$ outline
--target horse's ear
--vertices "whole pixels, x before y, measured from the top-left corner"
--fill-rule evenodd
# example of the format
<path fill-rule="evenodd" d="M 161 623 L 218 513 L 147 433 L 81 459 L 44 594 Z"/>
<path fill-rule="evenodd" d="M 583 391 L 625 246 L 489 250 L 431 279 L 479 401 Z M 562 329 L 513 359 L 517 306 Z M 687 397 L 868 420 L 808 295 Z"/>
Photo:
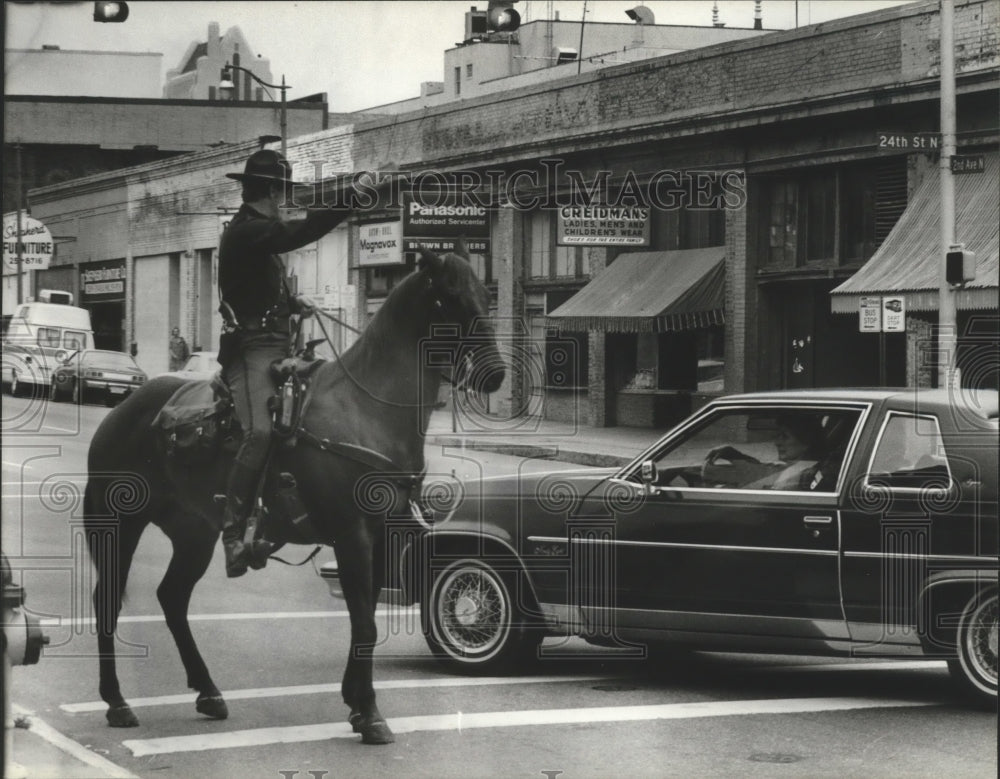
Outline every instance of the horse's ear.
<path fill-rule="evenodd" d="M 456 243 L 453 252 L 468 262 L 469 260 L 469 254 L 467 244 L 463 235 L 461 236 Z"/>
<path fill-rule="evenodd" d="M 443 265 L 443 261 L 441 257 L 435 253 L 425 248 L 421 247 L 420 252 L 420 258 L 418 261 L 418 268 L 422 270 L 427 269 L 434 271 L 440 269 Z"/>

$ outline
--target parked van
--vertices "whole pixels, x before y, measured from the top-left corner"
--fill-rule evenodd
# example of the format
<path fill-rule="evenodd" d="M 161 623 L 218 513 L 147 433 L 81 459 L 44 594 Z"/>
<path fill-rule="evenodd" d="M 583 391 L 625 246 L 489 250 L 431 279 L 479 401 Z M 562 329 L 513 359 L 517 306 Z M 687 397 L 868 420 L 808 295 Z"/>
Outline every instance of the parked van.
<path fill-rule="evenodd" d="M 95 348 L 89 312 L 85 309 L 71 305 L 47 302 L 27 302 L 17 306 L 9 322 L 3 338 L 2 363 L 0 367 L 0 381 L 14 396 L 31 386 L 40 387 L 47 393 L 51 380 L 52 371 L 60 361 L 74 351 Z"/>

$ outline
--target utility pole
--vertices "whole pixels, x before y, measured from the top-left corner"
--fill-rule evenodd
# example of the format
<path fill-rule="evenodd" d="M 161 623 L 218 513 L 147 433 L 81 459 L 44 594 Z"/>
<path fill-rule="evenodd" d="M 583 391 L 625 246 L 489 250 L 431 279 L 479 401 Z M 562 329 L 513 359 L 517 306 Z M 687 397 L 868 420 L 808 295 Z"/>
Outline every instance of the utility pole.
<path fill-rule="evenodd" d="M 939 314 L 937 343 L 938 355 L 938 388 L 949 388 L 959 383 L 956 363 L 957 331 L 957 319 L 955 293 L 946 277 L 946 254 L 955 242 L 955 204 L 953 175 L 951 169 L 951 159 L 956 150 L 956 91 L 954 61 L 954 0 L 940 0 L 940 123 L 942 146 L 939 162 L 941 207 L 941 251 L 939 261 Z"/>
<path fill-rule="evenodd" d="M 16 146 L 16 158 L 17 178 L 16 182 L 17 194 L 17 215 L 16 246 L 17 301 L 19 305 L 24 301 L 23 262 L 22 220 L 24 205 L 22 155 L 22 146 L 19 142 Z"/>
<path fill-rule="evenodd" d="M 581 22 L 579 45 L 577 57 L 578 63 L 578 74 L 580 74 L 582 69 L 582 60 L 585 25 L 585 21 L 587 10 L 587 2 L 584 0 L 583 11 Z"/>

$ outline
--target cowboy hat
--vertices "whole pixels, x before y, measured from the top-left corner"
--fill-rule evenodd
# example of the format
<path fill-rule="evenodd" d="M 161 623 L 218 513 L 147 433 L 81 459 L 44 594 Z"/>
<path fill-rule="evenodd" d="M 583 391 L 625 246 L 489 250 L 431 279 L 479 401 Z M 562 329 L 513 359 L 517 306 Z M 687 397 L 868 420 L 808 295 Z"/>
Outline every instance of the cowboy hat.
<path fill-rule="evenodd" d="M 240 181 L 252 179 L 292 184 L 299 184 L 290 178 L 291 167 L 286 158 L 278 151 L 267 149 L 255 151 L 248 159 L 243 173 L 226 173 L 226 177 Z"/>

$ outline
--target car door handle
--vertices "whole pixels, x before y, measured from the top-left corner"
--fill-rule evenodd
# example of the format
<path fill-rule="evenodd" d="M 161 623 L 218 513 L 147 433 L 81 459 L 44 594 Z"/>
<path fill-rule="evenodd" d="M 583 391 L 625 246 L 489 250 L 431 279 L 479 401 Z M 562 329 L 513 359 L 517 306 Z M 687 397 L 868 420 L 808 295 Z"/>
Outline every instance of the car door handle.
<path fill-rule="evenodd" d="M 805 516 L 803 519 L 804 524 L 809 527 L 824 526 L 832 524 L 833 518 L 830 516 Z"/>

